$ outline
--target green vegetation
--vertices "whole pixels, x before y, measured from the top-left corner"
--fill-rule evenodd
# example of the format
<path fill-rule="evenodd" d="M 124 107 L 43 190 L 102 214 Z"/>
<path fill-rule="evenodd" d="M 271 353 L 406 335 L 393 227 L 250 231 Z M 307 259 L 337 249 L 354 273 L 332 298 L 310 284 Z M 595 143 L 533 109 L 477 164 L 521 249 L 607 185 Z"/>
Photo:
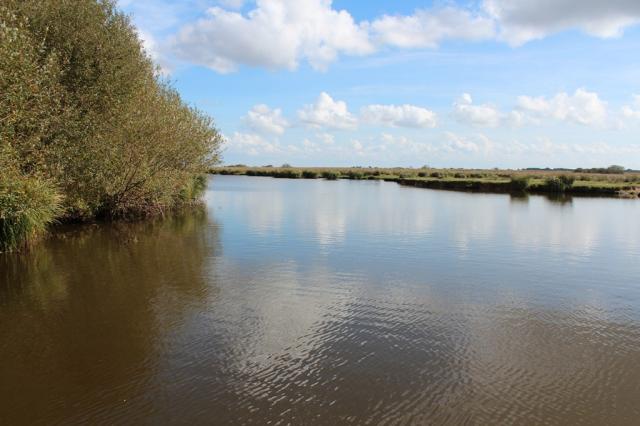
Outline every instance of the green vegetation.
<path fill-rule="evenodd" d="M 565 175 L 558 176 L 551 176 L 546 178 L 544 184 L 548 192 L 557 193 L 563 193 L 569 190 L 573 187 L 575 180 L 575 176 Z"/>
<path fill-rule="evenodd" d="M 512 176 L 510 179 L 510 188 L 515 191 L 520 192 L 526 191 L 529 187 L 530 185 L 531 177 L 529 176 Z"/>
<path fill-rule="evenodd" d="M 8 173 L 4 172 L 0 178 L 0 252 L 20 247 L 32 241 L 46 230 L 47 226 L 55 220 L 62 212 L 60 195 L 51 184 L 36 177 L 24 177 L 8 176 Z"/>
<path fill-rule="evenodd" d="M 321 174 L 322 178 L 329 180 L 337 180 L 340 176 L 340 174 L 336 172 L 332 171 L 323 171 Z"/>
<path fill-rule="evenodd" d="M 151 215 L 193 201 L 203 190 L 204 180 L 200 176 L 218 162 L 221 137 L 208 116 L 184 104 L 177 93 L 161 76 L 143 49 L 135 31 L 126 16 L 117 11 L 113 0 L 4 0 L 0 5 L 0 199 L 0 250 L 8 250 L 24 244 L 39 234 L 54 220 L 89 220 L 97 217 L 110 218 Z"/>
<path fill-rule="evenodd" d="M 613 165 L 606 168 L 593 168 L 587 169 L 579 168 L 574 171 L 577 173 L 586 173 L 607 174 L 624 174 L 626 169 L 622 166 L 617 165 Z"/>
<path fill-rule="evenodd" d="M 497 170 L 430 169 L 354 167 L 350 168 L 297 168 L 289 166 L 284 169 L 270 166 L 260 167 L 249 167 L 242 165 L 212 168 L 209 173 L 228 175 L 249 175 L 254 176 L 322 178 L 329 180 L 343 179 L 360 180 L 360 179 L 393 181 L 404 185 L 437 189 L 443 189 L 488 192 L 515 192 L 604 195 L 631 198 L 637 198 L 640 191 L 640 173 L 631 172 L 606 174 L 598 173 L 576 173 L 563 169 L 561 173 L 556 170 Z"/>

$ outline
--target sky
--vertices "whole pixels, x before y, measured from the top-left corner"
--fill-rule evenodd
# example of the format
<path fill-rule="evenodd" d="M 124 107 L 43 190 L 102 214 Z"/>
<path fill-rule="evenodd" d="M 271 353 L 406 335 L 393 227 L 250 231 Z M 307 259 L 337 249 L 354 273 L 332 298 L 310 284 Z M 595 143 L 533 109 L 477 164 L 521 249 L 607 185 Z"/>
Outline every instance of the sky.
<path fill-rule="evenodd" d="M 119 7 L 132 18 L 147 51 L 187 102 L 212 116 L 224 137 L 223 160 L 224 164 L 322 166 L 413 166 L 487 168 L 566 167 L 596 167 L 617 164 L 640 170 L 640 0 L 480 0 L 476 1 L 306 0 L 119 0 Z"/>

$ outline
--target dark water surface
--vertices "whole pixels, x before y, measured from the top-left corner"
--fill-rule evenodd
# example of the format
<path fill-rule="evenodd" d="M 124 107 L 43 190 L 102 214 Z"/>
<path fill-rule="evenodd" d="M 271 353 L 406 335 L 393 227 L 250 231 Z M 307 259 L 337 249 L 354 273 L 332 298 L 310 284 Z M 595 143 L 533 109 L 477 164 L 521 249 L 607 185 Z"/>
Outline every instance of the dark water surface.
<path fill-rule="evenodd" d="M 154 222 L 76 227 L 57 235 L 25 255 L 0 255 L 0 424 L 384 424 L 640 424 L 640 201 L 591 198 L 555 201 L 541 197 L 513 198 L 507 195 L 471 194 L 400 187 L 394 183 L 305 180 L 215 176 L 209 187 L 205 209 Z"/>

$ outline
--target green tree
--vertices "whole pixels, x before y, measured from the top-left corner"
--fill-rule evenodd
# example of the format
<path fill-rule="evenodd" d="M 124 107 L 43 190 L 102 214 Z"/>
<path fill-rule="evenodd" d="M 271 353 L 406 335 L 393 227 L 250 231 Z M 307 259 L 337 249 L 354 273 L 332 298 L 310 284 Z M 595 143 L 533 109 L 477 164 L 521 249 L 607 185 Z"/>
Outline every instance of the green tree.
<path fill-rule="evenodd" d="M 18 200 L 8 192 L 19 187 L 8 182 L 38 182 L 32 186 L 52 194 L 56 205 L 62 202 L 62 208 L 48 209 L 56 214 L 48 219 L 86 219 L 98 216 L 111 217 L 152 214 L 194 200 L 203 188 L 202 174 L 218 162 L 222 139 L 210 117 L 185 104 L 175 90 L 163 79 L 142 47 L 137 35 L 127 16 L 118 11 L 112 0 L 4 0 L 0 6 L 0 145 L 3 188 L 0 217 L 9 211 L 9 200 Z"/>

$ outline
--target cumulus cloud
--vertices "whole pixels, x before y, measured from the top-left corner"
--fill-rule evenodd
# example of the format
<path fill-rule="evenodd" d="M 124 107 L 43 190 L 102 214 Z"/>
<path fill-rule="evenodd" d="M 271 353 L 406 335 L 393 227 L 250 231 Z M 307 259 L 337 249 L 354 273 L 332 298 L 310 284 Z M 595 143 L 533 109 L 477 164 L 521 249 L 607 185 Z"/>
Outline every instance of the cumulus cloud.
<path fill-rule="evenodd" d="M 632 106 L 626 105 L 622 108 L 622 114 L 625 118 L 634 119 L 640 120 L 640 95 L 634 95 L 634 103 Z"/>
<path fill-rule="evenodd" d="M 252 133 L 246 133 L 236 132 L 229 138 L 227 138 L 227 148 L 233 151 L 253 156 L 276 153 L 280 150 L 278 145 L 272 142 L 268 141 L 260 135 Z"/>
<path fill-rule="evenodd" d="M 445 135 L 450 149 L 457 151 L 478 152 L 480 149 L 478 145 L 464 137 L 455 134 L 451 132 L 446 132 Z"/>
<path fill-rule="evenodd" d="M 502 120 L 502 115 L 498 109 L 490 104 L 474 105 L 473 100 L 470 94 L 464 93 L 454 104 L 454 115 L 457 120 L 463 123 L 483 127 L 495 127 L 499 126 Z"/>
<path fill-rule="evenodd" d="M 321 140 L 322 144 L 329 145 L 334 145 L 335 143 L 335 136 L 329 133 L 321 133 L 316 136 Z"/>
<path fill-rule="evenodd" d="M 182 59 L 187 62 L 202 65 L 221 73 L 233 72 L 242 65 L 272 69 L 295 69 L 302 63 L 307 62 L 315 69 L 324 70 L 341 55 L 369 55 L 385 47 L 404 49 L 434 48 L 446 40 L 480 41 L 487 40 L 500 40 L 515 46 L 565 30 L 577 29 L 593 36 L 605 38 L 620 36 L 627 27 L 640 23 L 640 0 L 483 0 L 480 7 L 452 6 L 421 8 L 408 15 L 383 15 L 368 21 L 356 21 L 348 11 L 334 8 L 332 0 L 256 0 L 249 12 L 244 12 L 248 3 L 242 0 L 217 0 L 218 6 L 209 8 L 202 20 L 188 21 L 206 3 L 196 0 L 174 2 L 167 0 L 120 0 L 119 4 L 134 15 L 136 24 L 145 32 L 155 35 L 161 42 L 154 46 L 156 58 Z M 173 36 L 165 37 L 169 31 Z"/>
<path fill-rule="evenodd" d="M 489 15 L 499 23 L 500 29 L 500 38 L 515 46 L 525 43 L 531 40 L 543 38 L 547 35 L 569 29 L 578 29 L 597 37 L 607 38 L 620 36 L 626 27 L 640 22 L 640 2 L 635 0 L 490 0 L 484 0 L 484 8 Z"/>
<path fill-rule="evenodd" d="M 287 120 L 282 115 L 282 111 L 279 109 L 272 109 L 262 103 L 254 106 L 243 119 L 244 124 L 252 130 L 259 133 L 265 133 L 269 134 L 282 135 L 289 124 Z"/>
<path fill-rule="evenodd" d="M 454 104 L 454 116 L 459 122 L 480 127 L 492 127 L 507 126 L 516 127 L 526 125 L 543 125 L 553 121 L 577 124 L 586 126 L 599 127 L 615 126 L 615 122 L 609 118 L 607 102 L 603 101 L 597 93 L 588 91 L 584 89 L 578 89 L 572 94 L 561 92 L 551 97 L 518 96 L 515 109 L 505 113 L 500 111 L 496 106 L 489 104 L 475 105 L 470 94 L 463 94 Z M 629 106 L 623 109 L 623 114 L 628 115 L 633 111 Z"/>
<path fill-rule="evenodd" d="M 209 9 L 207 17 L 182 28 L 173 41 L 173 48 L 177 56 L 189 61 L 203 65 L 222 73 L 234 71 L 241 64 L 257 67 L 295 69 L 303 59 L 317 69 L 323 69 L 341 53 L 352 55 L 372 54 L 374 48 L 369 39 L 366 29 L 356 23 L 347 11 L 333 9 L 330 0 L 257 0 L 255 8 L 246 15 L 216 7 Z"/>
<path fill-rule="evenodd" d="M 382 105 L 374 104 L 362 108 L 361 113 L 361 117 L 363 122 L 375 125 L 381 125 L 395 127 L 432 128 L 436 127 L 437 122 L 435 113 L 430 110 L 412 105 L 405 104 L 397 106 L 395 105 Z"/>
<path fill-rule="evenodd" d="M 518 97 L 517 105 L 517 109 L 521 111 L 536 120 L 543 118 L 552 118 L 560 121 L 571 122 L 582 125 L 591 126 L 605 126 L 608 117 L 607 110 L 607 103 L 601 100 L 598 94 L 594 92 L 589 92 L 584 89 L 579 89 L 572 95 L 563 92 L 557 94 L 551 98 L 522 96 Z"/>
<path fill-rule="evenodd" d="M 342 129 L 353 129 L 357 127 L 357 120 L 348 110 L 347 104 L 343 101 L 335 101 L 329 94 L 322 92 L 314 104 L 305 105 L 302 109 L 298 111 L 298 117 L 300 121 L 312 127 L 319 128 Z"/>
<path fill-rule="evenodd" d="M 457 39 L 477 41 L 489 39 L 494 36 L 494 21 L 488 17 L 475 15 L 467 10 L 451 7 L 445 8 L 430 10 L 424 9 L 416 10 L 414 14 L 406 16 L 393 16 L 385 15 L 371 23 L 371 27 L 374 37 L 378 43 L 403 48 L 434 48 L 444 39 Z"/>

